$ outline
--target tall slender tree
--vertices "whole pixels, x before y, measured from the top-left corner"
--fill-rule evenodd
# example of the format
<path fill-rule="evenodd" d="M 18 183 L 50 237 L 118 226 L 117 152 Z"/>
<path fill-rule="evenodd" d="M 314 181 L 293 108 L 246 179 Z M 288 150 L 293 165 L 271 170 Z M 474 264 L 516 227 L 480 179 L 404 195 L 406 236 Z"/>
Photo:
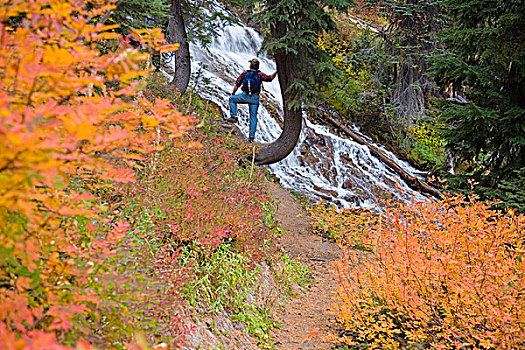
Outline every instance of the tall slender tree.
<path fill-rule="evenodd" d="M 375 77 L 377 82 L 386 92 L 388 100 L 395 108 L 395 118 L 390 122 L 401 127 L 400 135 L 403 139 L 407 135 L 403 132 L 427 114 L 427 97 L 437 92 L 432 77 L 428 75 L 429 65 L 428 57 L 438 46 L 435 36 L 443 27 L 443 16 L 439 0 L 367 0 L 361 2 L 360 13 L 365 9 L 371 10 L 386 22 L 384 26 L 379 27 L 371 37 L 365 36 L 362 44 L 366 45 L 362 52 L 356 53 L 354 59 L 360 62 L 372 63 L 376 70 Z"/>
<path fill-rule="evenodd" d="M 392 61 L 397 61 L 394 65 L 394 87 L 392 92 L 391 101 L 396 107 L 398 119 L 402 125 L 406 127 L 413 124 L 426 114 L 426 103 L 425 96 L 433 95 L 435 91 L 434 83 L 431 77 L 427 74 L 429 68 L 428 55 L 434 51 L 437 47 L 435 35 L 442 25 L 440 4 L 438 0 L 407 0 L 402 2 L 398 1 L 391 5 L 393 10 L 391 18 L 391 25 L 394 32 L 393 39 L 394 44 Z"/>
<path fill-rule="evenodd" d="M 189 84 L 191 73 L 191 66 L 189 44 L 182 8 L 182 0 L 170 0 L 170 6 L 168 14 L 167 37 L 169 43 L 179 43 L 179 49 L 171 54 L 174 61 L 175 70 L 170 85 L 174 86 L 183 95 Z"/>

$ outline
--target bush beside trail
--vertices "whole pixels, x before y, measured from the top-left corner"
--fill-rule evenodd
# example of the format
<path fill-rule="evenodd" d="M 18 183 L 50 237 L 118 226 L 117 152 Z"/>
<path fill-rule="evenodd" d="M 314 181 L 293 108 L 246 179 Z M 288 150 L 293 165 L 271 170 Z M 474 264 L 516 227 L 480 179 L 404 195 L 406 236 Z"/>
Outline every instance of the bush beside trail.
<path fill-rule="evenodd" d="M 117 324 L 121 330 L 117 340 L 123 340 L 132 332 L 125 322 L 113 324 L 105 315 L 121 313 L 123 321 L 127 315 L 125 304 L 118 302 L 117 289 L 108 294 L 101 293 L 113 280 L 114 272 L 108 265 L 115 257 L 129 226 L 127 221 L 109 219 L 106 203 L 100 200 L 100 194 L 113 188 L 114 184 L 135 182 L 132 167 L 154 149 L 155 129 L 164 131 L 174 137 L 181 135 L 193 125 L 191 119 L 174 110 L 167 100 L 156 99 L 154 104 L 139 96 L 139 81 L 148 72 L 142 68 L 149 55 L 133 48 L 112 32 L 113 26 L 96 26 L 92 19 L 108 10 L 107 5 L 89 9 L 74 1 L 7 1 L 0 4 L 0 145 L 0 243 L 0 347 L 7 349 L 56 348 L 77 344 L 87 346 L 80 338 L 98 345 L 98 339 L 117 334 Z M 159 30 L 142 31 L 143 45 L 160 49 L 163 39 Z M 116 49 L 102 56 L 97 45 L 101 40 L 117 42 Z"/>
<path fill-rule="evenodd" d="M 449 197 L 440 201 L 431 200 L 408 204 L 390 204 L 385 207 L 385 212 L 372 219 L 369 213 L 358 215 L 332 212 L 333 219 L 317 219 L 317 227 L 342 239 L 345 255 L 336 267 L 339 284 L 338 294 L 339 304 L 335 308 L 341 333 L 333 335 L 333 341 L 347 347 L 386 348 L 489 349 L 520 348 L 525 346 L 525 283 L 524 242 L 525 216 L 516 214 L 511 210 L 504 212 L 490 210 L 492 203 L 478 202 L 477 198 Z M 357 247 L 368 252 L 351 251 Z M 345 220 L 352 222 L 346 230 Z"/>

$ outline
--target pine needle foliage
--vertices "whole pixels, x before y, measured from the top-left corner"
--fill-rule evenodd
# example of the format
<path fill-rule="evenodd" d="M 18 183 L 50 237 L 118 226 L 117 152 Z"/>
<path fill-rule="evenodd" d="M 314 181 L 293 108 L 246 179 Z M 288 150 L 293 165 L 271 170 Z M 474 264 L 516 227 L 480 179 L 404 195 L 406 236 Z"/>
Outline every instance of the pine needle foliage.
<path fill-rule="evenodd" d="M 130 28 L 151 28 L 161 26 L 167 17 L 168 5 L 164 0 L 123 0 L 114 11 L 107 23 L 114 23 L 120 26 L 119 30 L 124 33 L 128 32 Z"/>
<path fill-rule="evenodd" d="M 263 50 L 273 55 L 278 52 L 293 57 L 294 66 L 291 72 L 286 72 L 290 82 L 288 105 L 293 108 L 307 107 L 315 104 L 322 100 L 321 96 L 314 87 L 327 83 L 336 71 L 327 53 L 318 48 L 318 36 L 324 32 L 336 31 L 337 28 L 332 18 L 332 11 L 345 11 L 355 4 L 352 0 L 327 0 L 319 1 L 297 0 L 268 0 L 263 2 L 262 7 L 255 17 L 257 23 L 263 25 L 269 32 L 263 44 Z M 258 1 L 247 0 L 248 6 L 254 6 Z"/>
<path fill-rule="evenodd" d="M 367 0 L 362 2 L 360 7 L 353 11 L 359 16 L 370 17 L 378 16 L 382 21 L 382 25 L 373 26 L 373 30 L 363 36 L 359 44 L 362 48 L 353 55 L 353 59 L 362 64 L 369 64 L 375 72 L 375 79 L 380 88 L 385 90 L 387 99 L 395 108 L 395 115 L 391 121 L 403 128 L 407 128 L 415 124 L 427 114 L 427 96 L 435 93 L 435 86 L 432 80 L 427 74 L 429 66 L 428 57 L 436 48 L 435 34 L 443 27 L 443 19 L 440 1 L 432 0 L 411 0 L 407 1 L 389 0 Z"/>
<path fill-rule="evenodd" d="M 492 192 L 505 180 L 509 184 L 519 177 L 517 170 L 523 168 L 525 161 L 525 73 L 525 24 L 522 17 L 525 12 L 525 2 L 517 0 L 495 1 L 473 0 L 461 2 L 448 0 L 443 2 L 449 12 L 450 26 L 443 34 L 443 42 L 447 49 L 434 59 L 433 71 L 445 87 L 451 84 L 455 94 L 465 97 L 467 102 L 462 104 L 452 101 L 448 101 L 441 104 L 443 120 L 447 126 L 443 131 L 449 149 L 456 154 L 465 166 L 465 175 L 482 183 L 479 189 L 489 196 L 506 193 L 502 189 L 498 193 Z"/>

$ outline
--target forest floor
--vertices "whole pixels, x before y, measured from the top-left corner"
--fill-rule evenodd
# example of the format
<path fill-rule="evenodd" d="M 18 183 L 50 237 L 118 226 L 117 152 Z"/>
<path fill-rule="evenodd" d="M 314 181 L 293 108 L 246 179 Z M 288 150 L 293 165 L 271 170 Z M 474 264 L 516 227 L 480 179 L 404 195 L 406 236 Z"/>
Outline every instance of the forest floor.
<path fill-rule="evenodd" d="M 274 331 L 274 343 L 278 349 L 287 350 L 318 349 L 331 349 L 333 344 L 324 341 L 319 337 L 311 338 L 309 334 L 317 334 L 322 335 L 328 331 L 334 320 L 334 316 L 330 314 L 330 307 L 334 302 L 334 293 L 337 289 L 337 281 L 333 274 L 332 262 L 340 258 L 340 249 L 336 244 L 313 233 L 313 230 L 306 211 L 298 201 L 291 196 L 289 192 L 277 184 L 269 182 L 268 186 L 275 200 L 279 201 L 277 213 L 278 225 L 284 229 L 278 246 L 291 257 L 300 261 L 310 269 L 311 275 L 311 283 L 297 289 L 297 295 L 289 300 L 276 316 L 282 327 Z"/>

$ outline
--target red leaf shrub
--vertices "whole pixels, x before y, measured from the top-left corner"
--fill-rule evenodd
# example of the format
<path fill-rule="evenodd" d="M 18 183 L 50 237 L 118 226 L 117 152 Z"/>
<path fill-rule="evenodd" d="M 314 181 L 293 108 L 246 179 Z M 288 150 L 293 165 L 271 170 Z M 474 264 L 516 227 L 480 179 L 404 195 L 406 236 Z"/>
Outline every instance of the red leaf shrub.
<path fill-rule="evenodd" d="M 264 203 L 270 200 L 261 184 L 263 173 L 258 170 L 249 175 L 249 171 L 239 168 L 238 161 L 245 156 L 238 147 L 226 138 L 218 137 L 209 138 L 201 134 L 194 136 L 202 147 L 184 148 L 174 145 L 151 158 L 145 174 L 136 185 L 130 186 L 124 197 L 133 199 L 133 207 L 139 207 L 149 213 L 158 238 L 172 245 L 171 249 L 190 244 L 197 249 L 207 252 L 213 251 L 216 246 L 226 241 L 233 241 L 237 248 L 257 255 L 266 249 L 263 242 L 268 238 L 270 232 L 263 219 L 265 215 Z"/>

